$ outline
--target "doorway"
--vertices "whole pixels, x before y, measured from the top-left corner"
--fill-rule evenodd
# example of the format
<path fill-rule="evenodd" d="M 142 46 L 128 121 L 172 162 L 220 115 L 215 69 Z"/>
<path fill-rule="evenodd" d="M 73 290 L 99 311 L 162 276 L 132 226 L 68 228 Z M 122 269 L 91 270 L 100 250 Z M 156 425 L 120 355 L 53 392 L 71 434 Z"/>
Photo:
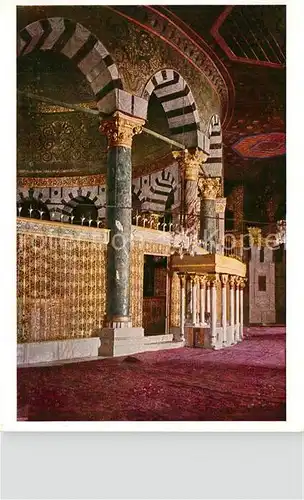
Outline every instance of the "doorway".
<path fill-rule="evenodd" d="M 144 260 L 144 275 L 143 298 L 143 324 L 145 335 L 149 335 L 166 334 L 166 307 L 167 285 L 167 257 L 154 255 L 145 255 Z"/>

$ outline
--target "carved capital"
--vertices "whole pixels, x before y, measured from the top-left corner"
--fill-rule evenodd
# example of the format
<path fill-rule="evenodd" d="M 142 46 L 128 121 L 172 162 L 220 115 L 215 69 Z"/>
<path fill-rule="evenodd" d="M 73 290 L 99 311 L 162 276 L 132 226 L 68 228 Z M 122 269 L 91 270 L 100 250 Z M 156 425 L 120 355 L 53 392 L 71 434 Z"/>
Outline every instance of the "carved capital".
<path fill-rule="evenodd" d="M 185 150 L 175 151 L 172 152 L 173 157 L 177 160 L 182 174 L 186 180 L 191 180 L 197 182 L 200 168 L 201 164 L 205 162 L 208 156 L 202 151 L 197 148 L 190 151 L 186 149 Z"/>
<path fill-rule="evenodd" d="M 253 245 L 261 246 L 262 242 L 262 233 L 260 228 L 256 227 L 248 227 L 248 231 L 250 238 L 252 246 Z"/>
<path fill-rule="evenodd" d="M 198 187 L 200 191 L 202 197 L 206 199 L 216 199 L 219 194 L 220 194 L 221 184 L 220 178 L 205 178 L 201 177 L 198 182 Z"/>
<path fill-rule="evenodd" d="M 209 286 L 215 286 L 217 281 L 218 281 L 218 276 L 216 275 L 208 275 L 207 278 L 207 284 L 209 284 Z"/>
<path fill-rule="evenodd" d="M 207 277 L 206 275 L 200 275 L 199 278 L 200 287 L 202 288 L 204 287 L 206 283 Z"/>
<path fill-rule="evenodd" d="M 231 289 L 234 288 L 235 284 L 236 276 L 229 276 L 229 284 Z"/>
<path fill-rule="evenodd" d="M 242 278 L 238 276 L 236 277 L 235 278 L 235 285 L 237 289 L 240 287 L 241 282 Z"/>
<path fill-rule="evenodd" d="M 197 275 L 193 274 L 189 274 L 189 278 L 191 282 L 192 286 L 193 285 L 197 283 L 197 277 L 198 279 Z"/>
<path fill-rule="evenodd" d="M 181 273 L 177 273 L 180 280 L 180 284 L 181 288 L 185 288 L 186 278 L 185 274 Z"/>
<path fill-rule="evenodd" d="M 222 287 L 226 287 L 226 286 L 228 282 L 228 275 L 226 274 L 221 274 L 221 281 Z"/>
<path fill-rule="evenodd" d="M 142 127 L 145 121 L 134 117 L 130 117 L 119 112 L 115 112 L 113 116 L 108 119 L 102 121 L 99 130 L 102 134 L 107 136 L 108 142 L 108 148 L 120 146 L 131 148 L 133 136 L 142 132 Z"/>
<path fill-rule="evenodd" d="M 215 203 L 215 209 L 216 213 L 223 213 L 225 212 L 226 204 L 226 198 L 216 198 Z"/>

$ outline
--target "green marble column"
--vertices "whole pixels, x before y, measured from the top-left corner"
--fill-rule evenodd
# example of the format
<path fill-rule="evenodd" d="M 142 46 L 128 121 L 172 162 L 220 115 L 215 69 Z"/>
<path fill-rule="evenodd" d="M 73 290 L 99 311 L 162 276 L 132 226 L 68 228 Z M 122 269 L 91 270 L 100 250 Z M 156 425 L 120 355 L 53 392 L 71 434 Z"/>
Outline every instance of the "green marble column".
<path fill-rule="evenodd" d="M 107 261 L 107 316 L 108 326 L 114 327 L 131 326 L 130 309 L 130 267 L 131 257 L 130 253 L 131 235 L 131 229 L 132 197 L 131 193 L 132 181 L 132 165 L 131 161 L 132 147 L 132 139 L 134 135 L 140 133 L 144 121 L 117 112 L 110 118 L 103 121 L 99 130 L 108 137 L 107 184 L 107 228 L 110 230 Z"/>
<path fill-rule="evenodd" d="M 200 238 L 207 243 L 207 250 L 211 253 L 216 253 L 216 244 L 218 241 L 218 233 L 216 219 L 216 198 L 220 192 L 220 178 L 199 178 L 199 189 L 202 197 L 201 210 L 201 231 Z"/>
<path fill-rule="evenodd" d="M 174 151 L 172 154 L 179 164 L 181 177 L 181 203 L 182 225 L 185 229 L 189 229 L 195 233 L 198 233 L 199 221 L 199 213 L 197 213 L 198 189 L 198 177 L 201 165 L 207 160 L 207 155 L 202 151 L 197 148 L 189 150 Z"/>

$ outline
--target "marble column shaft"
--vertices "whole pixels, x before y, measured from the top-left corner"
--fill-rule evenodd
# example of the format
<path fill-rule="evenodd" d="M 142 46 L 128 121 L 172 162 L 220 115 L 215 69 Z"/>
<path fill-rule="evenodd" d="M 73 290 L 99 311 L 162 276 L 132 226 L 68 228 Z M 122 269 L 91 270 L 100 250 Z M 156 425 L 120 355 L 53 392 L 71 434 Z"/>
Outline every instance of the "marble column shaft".
<path fill-rule="evenodd" d="M 135 133 L 140 133 L 144 121 L 117 112 L 111 117 L 103 121 L 100 126 L 100 132 L 107 136 L 108 142 L 107 177 L 107 189 L 106 193 L 107 207 L 106 215 L 107 221 L 107 226 L 110 230 L 107 263 L 107 318 L 110 325 L 121 326 L 120 323 L 130 325 L 130 259 L 132 196 L 131 192 L 132 186 L 132 164 L 131 160 L 132 150 L 132 139 Z"/>
<path fill-rule="evenodd" d="M 230 288 L 230 318 L 231 336 L 231 340 L 233 344 L 235 341 L 235 299 L 234 301 L 235 295 L 235 290 L 234 286 L 235 282 L 235 278 L 234 276 L 230 276 L 229 282 Z"/>
<path fill-rule="evenodd" d="M 215 208 L 218 219 L 219 226 L 218 231 L 218 233 L 219 253 L 224 254 L 225 236 L 225 214 L 226 202 L 226 198 L 216 198 L 215 203 Z"/>
<path fill-rule="evenodd" d="M 181 210 L 183 227 L 190 229 L 194 232 L 198 230 L 199 218 L 197 211 L 198 189 L 198 177 L 201 164 L 206 161 L 207 155 L 202 151 L 197 148 L 194 148 L 190 150 L 172 151 L 173 157 L 177 160 L 180 170 L 182 192 L 181 195 Z"/>
<path fill-rule="evenodd" d="M 235 317 L 236 327 L 236 341 L 239 341 L 240 339 L 240 303 L 239 288 L 239 284 L 238 280 L 236 280 L 235 291 L 235 307 L 236 313 Z"/>
<path fill-rule="evenodd" d="M 206 292 L 205 294 L 206 289 L 205 284 L 205 279 L 201 277 L 200 280 L 200 322 L 201 324 L 205 324 L 205 304 L 206 296 L 205 298 Z"/>
<path fill-rule="evenodd" d="M 217 326 L 217 297 L 216 282 L 214 279 L 211 283 L 211 288 L 210 286 L 211 292 L 211 347 L 215 347 L 217 339 L 217 330 L 216 332 Z"/>
<path fill-rule="evenodd" d="M 242 341 L 243 337 L 243 306 L 244 308 L 243 301 L 243 286 L 244 288 L 243 279 L 240 288 L 240 338 Z"/>
<path fill-rule="evenodd" d="M 183 341 L 185 340 L 184 328 L 185 320 L 185 278 L 182 274 L 182 276 L 180 276 L 180 340 Z"/>
<path fill-rule="evenodd" d="M 222 288 L 221 289 L 222 299 L 221 320 L 223 332 L 223 344 L 225 345 L 227 342 L 227 287 L 228 275 L 221 275 L 221 284 Z"/>
<path fill-rule="evenodd" d="M 196 325 L 197 321 L 197 282 L 196 277 L 194 277 L 191 279 L 192 291 L 192 321 L 193 325 Z"/>
<path fill-rule="evenodd" d="M 200 193 L 202 198 L 201 207 L 201 227 L 200 238 L 204 240 L 207 244 L 207 250 L 212 253 L 215 252 L 218 235 L 216 219 L 216 198 L 220 192 L 221 182 L 219 178 L 200 178 L 198 184 Z"/>
<path fill-rule="evenodd" d="M 206 289 L 206 312 L 209 313 L 211 312 L 211 300 L 210 295 L 211 297 L 210 286 L 210 282 L 207 282 Z"/>

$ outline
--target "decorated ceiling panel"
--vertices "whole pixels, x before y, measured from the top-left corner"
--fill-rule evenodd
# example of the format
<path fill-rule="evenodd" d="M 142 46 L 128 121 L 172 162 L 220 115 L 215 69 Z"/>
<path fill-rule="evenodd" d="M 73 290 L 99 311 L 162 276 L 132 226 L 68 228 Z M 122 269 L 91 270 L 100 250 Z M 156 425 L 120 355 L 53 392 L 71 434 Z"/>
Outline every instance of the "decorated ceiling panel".
<path fill-rule="evenodd" d="M 234 150 L 239 154 L 245 158 L 266 158 L 283 155 L 286 153 L 286 137 L 284 133 L 270 133 L 268 134 L 259 134 L 246 137 L 240 140 L 232 146 Z"/>

